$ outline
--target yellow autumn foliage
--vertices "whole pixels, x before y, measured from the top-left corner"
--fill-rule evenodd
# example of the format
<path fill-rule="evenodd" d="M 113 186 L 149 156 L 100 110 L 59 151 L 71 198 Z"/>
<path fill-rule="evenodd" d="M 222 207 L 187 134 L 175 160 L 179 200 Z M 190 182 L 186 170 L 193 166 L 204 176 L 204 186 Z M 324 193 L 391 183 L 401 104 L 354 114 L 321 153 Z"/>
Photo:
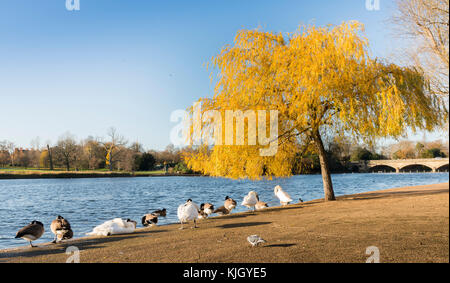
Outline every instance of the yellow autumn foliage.
<path fill-rule="evenodd" d="M 204 145 L 196 150 L 185 153 L 184 160 L 191 169 L 213 176 L 259 179 L 263 176 L 273 177 L 290 176 L 292 169 L 292 160 L 301 147 L 325 131 L 340 135 L 348 135 L 361 139 L 371 140 L 382 137 L 400 137 L 409 128 L 413 130 L 431 130 L 440 125 L 448 114 L 440 99 L 427 93 L 428 85 L 421 73 L 412 68 L 403 67 L 370 57 L 368 40 L 363 35 L 363 25 L 355 20 L 335 26 L 301 26 L 296 32 L 287 34 L 268 32 L 260 30 L 242 30 L 237 33 L 233 45 L 224 47 L 209 65 L 217 71 L 217 78 L 212 77 L 216 82 L 213 98 L 201 98 L 201 111 L 218 110 L 224 118 L 224 110 L 278 110 L 278 152 L 273 156 L 259 156 L 259 149 L 264 146 L 248 144 L 247 136 L 244 145 Z M 204 122 L 202 130 L 205 135 L 211 132 L 211 122 Z M 246 136 L 249 130 L 247 125 L 245 132 Z M 222 134 L 225 141 L 225 130 Z"/>

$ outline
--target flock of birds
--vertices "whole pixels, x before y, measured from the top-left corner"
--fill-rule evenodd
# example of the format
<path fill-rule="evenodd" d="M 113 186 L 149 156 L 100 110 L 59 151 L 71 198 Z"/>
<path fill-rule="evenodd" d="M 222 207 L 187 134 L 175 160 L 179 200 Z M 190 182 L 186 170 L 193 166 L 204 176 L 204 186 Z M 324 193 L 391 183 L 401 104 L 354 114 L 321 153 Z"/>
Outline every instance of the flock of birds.
<path fill-rule="evenodd" d="M 178 207 L 177 215 L 181 225 L 180 229 L 183 229 L 183 224 L 193 220 L 194 224 L 193 228 L 197 228 L 197 219 L 205 219 L 212 214 L 225 215 L 230 214 L 238 203 L 227 195 L 225 198 L 224 205 L 214 210 L 214 205 L 210 203 L 202 203 L 199 208 L 190 198 Z M 96 236 L 109 236 L 115 234 L 121 234 L 132 233 L 136 228 L 137 222 L 130 219 L 115 218 L 95 227 L 92 232 L 86 234 Z M 51 222 L 50 228 L 55 237 L 52 243 L 54 243 L 73 238 L 73 233 L 70 223 L 60 215 L 56 219 Z M 31 247 L 35 247 L 31 242 L 40 238 L 44 233 L 44 224 L 35 220 L 18 231 L 15 238 L 21 238 L 29 241 Z M 254 210 L 261 210 L 269 206 L 267 203 L 260 200 L 258 194 L 254 191 L 250 191 L 244 198 L 241 205 Z M 143 227 L 157 225 L 158 217 L 165 217 L 167 210 L 164 208 L 143 216 L 141 220 Z M 286 205 L 293 201 L 289 194 L 284 191 L 278 184 L 274 189 L 274 193 L 282 205 Z M 250 244 L 254 246 L 266 241 L 257 235 L 250 235 L 247 239 Z M 300 198 L 299 202 L 304 202 Z"/>

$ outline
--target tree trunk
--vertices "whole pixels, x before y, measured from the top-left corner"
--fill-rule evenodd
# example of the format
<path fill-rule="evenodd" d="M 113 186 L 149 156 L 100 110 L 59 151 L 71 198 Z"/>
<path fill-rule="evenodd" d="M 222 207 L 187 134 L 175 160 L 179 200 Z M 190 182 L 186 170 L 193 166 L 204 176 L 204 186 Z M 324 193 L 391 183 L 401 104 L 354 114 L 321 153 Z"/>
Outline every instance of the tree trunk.
<path fill-rule="evenodd" d="M 113 171 L 113 168 L 112 157 L 110 157 L 109 162 L 109 171 Z"/>
<path fill-rule="evenodd" d="M 54 170 L 53 166 L 52 153 L 50 148 L 48 144 L 47 146 L 49 159 L 50 166 L 50 170 Z"/>
<path fill-rule="evenodd" d="M 327 155 L 324 146 L 318 129 L 313 132 L 313 139 L 315 143 L 318 153 L 320 161 L 321 171 L 323 183 L 323 185 L 325 197 L 324 196 L 325 201 L 328 201 L 335 200 L 335 197 L 333 189 L 331 177 L 329 168 Z"/>

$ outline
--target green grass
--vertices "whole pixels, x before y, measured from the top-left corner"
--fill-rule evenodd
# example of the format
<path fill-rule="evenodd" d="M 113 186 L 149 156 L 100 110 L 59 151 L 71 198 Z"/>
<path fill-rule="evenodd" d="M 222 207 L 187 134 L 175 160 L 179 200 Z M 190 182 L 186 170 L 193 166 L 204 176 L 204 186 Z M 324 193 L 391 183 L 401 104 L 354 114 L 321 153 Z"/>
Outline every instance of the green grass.
<path fill-rule="evenodd" d="M 110 174 L 119 175 L 129 175 L 127 176 L 134 175 L 139 176 L 154 175 L 158 175 L 163 174 L 166 172 L 163 170 L 148 171 L 134 172 L 134 173 L 126 171 L 110 171 L 106 169 L 90 170 L 80 170 L 76 171 L 74 170 L 68 171 L 61 168 L 55 169 L 56 170 L 51 170 L 47 168 L 43 169 L 31 168 L 14 167 L 10 168 L 0 168 L 0 175 L 62 175 L 66 174 L 71 175 L 83 174 L 100 175 L 112 175 Z"/>
<path fill-rule="evenodd" d="M 139 171 L 133 173 L 136 175 L 156 175 L 165 174 L 165 171 L 163 170 L 157 170 L 153 171 Z"/>

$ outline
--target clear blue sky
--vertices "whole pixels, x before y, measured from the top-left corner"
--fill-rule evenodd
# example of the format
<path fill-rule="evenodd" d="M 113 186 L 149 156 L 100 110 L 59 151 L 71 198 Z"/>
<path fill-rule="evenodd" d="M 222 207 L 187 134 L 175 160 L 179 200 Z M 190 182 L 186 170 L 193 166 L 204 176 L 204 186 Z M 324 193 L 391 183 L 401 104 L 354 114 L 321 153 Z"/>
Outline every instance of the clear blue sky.
<path fill-rule="evenodd" d="M 251 29 L 259 27 L 272 31 L 292 32 L 302 23 L 314 23 L 318 25 L 337 24 L 349 20 L 357 20 L 364 23 L 374 56 L 387 57 L 392 50 L 389 27 L 385 22 L 392 10 L 391 1 L 381 0 L 381 10 L 368 12 L 365 7 L 365 0 L 292 1 L 234 0 L 182 1 L 130 0 L 80 0 L 80 11 L 66 11 L 65 0 L 0 0 L 0 140 L 9 139 L 19 146 L 28 147 L 32 139 L 39 136 L 42 144 L 47 140 L 55 143 L 60 135 L 68 130 L 79 139 L 89 136 L 105 136 L 108 128 L 113 126 L 131 141 L 139 140 L 146 149 L 163 149 L 169 142 L 169 132 L 175 124 L 169 121 L 170 113 L 177 109 L 184 109 L 200 97 L 211 96 L 212 86 L 205 65 L 226 44 L 231 43 L 238 29 Z"/>

